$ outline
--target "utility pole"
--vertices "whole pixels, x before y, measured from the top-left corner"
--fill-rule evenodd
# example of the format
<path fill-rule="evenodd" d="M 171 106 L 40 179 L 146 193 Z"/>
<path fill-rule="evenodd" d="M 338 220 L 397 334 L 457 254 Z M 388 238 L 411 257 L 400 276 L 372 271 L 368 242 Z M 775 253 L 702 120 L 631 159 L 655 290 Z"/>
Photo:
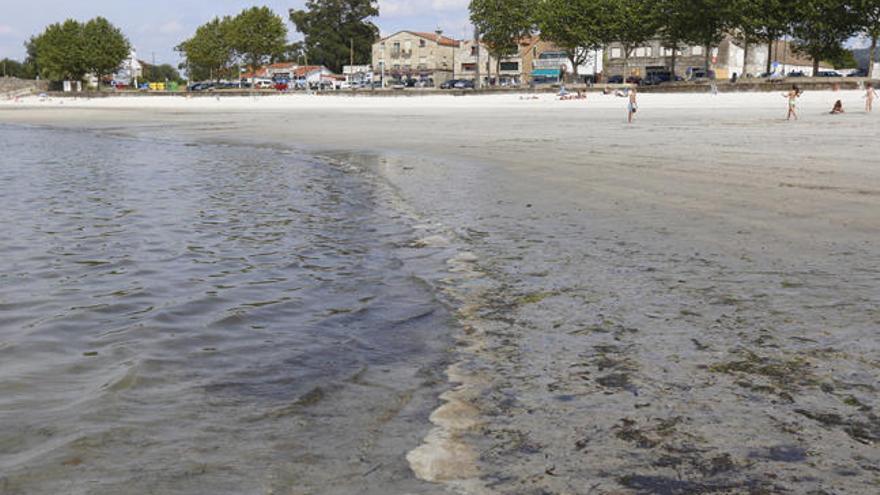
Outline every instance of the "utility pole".
<path fill-rule="evenodd" d="M 481 65 L 481 52 L 480 35 L 479 30 L 476 26 L 474 29 L 474 39 L 476 50 L 476 72 L 475 89 L 481 89 L 482 84 L 481 83 L 480 67 Z"/>

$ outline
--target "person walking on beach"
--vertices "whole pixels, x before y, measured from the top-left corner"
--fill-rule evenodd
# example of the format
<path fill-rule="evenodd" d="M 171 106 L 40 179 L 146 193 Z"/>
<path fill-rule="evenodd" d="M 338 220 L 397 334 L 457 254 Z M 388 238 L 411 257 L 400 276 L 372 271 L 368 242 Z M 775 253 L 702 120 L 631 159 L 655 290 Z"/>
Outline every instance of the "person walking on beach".
<path fill-rule="evenodd" d="M 632 87 L 629 92 L 627 109 L 628 115 L 628 123 L 631 124 L 633 120 L 634 115 L 638 109 L 637 96 L 637 91 L 635 87 Z"/>
<path fill-rule="evenodd" d="M 784 97 L 788 98 L 788 111 L 787 120 L 791 120 L 793 116 L 795 120 L 799 120 L 797 113 L 797 101 L 802 94 L 802 92 L 797 85 L 793 85 L 792 89 L 787 93 L 782 94 Z"/>
<path fill-rule="evenodd" d="M 866 96 L 865 94 L 866 102 L 866 112 L 871 113 L 873 109 L 873 104 L 874 100 L 878 97 L 878 94 L 871 83 L 866 84 Z"/>

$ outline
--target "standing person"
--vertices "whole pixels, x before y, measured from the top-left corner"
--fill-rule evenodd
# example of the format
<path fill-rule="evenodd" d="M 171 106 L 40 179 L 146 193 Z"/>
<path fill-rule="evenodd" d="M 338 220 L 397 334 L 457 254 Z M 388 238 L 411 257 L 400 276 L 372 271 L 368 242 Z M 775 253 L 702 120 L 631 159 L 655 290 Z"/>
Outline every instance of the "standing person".
<path fill-rule="evenodd" d="M 802 94 L 802 92 L 797 85 L 793 85 L 792 89 L 787 93 L 782 94 L 784 97 L 788 98 L 788 111 L 787 120 L 791 120 L 793 116 L 795 120 L 799 120 L 797 113 L 797 101 Z"/>
<path fill-rule="evenodd" d="M 878 93 L 873 87 L 872 83 L 867 83 L 866 88 L 866 96 L 865 94 L 866 102 L 866 112 L 871 113 L 873 109 L 873 103 L 874 99 L 878 97 Z"/>
<path fill-rule="evenodd" d="M 636 112 L 638 108 L 637 97 L 637 91 L 635 87 L 632 87 L 629 92 L 627 109 L 628 115 L 628 123 L 631 124 L 633 120 L 633 117 Z"/>

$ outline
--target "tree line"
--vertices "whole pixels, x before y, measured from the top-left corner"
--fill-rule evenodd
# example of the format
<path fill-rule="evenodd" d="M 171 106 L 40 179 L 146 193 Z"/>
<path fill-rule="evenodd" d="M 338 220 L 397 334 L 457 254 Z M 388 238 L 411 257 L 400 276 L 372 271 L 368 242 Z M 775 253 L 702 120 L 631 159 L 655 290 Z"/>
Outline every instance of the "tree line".
<path fill-rule="evenodd" d="M 197 80 L 219 79 L 237 77 L 240 69 L 254 69 L 269 63 L 288 61 L 323 65 L 338 73 L 353 59 L 357 62 L 370 61 L 372 44 L 379 37 L 379 30 L 369 19 L 379 15 L 377 0 L 308 0 L 302 10 L 290 9 L 289 19 L 303 36 L 303 42 L 287 43 L 287 30 L 284 20 L 266 7 L 256 7 L 246 10 L 235 16 L 218 17 L 200 26 L 192 36 L 176 48 L 185 58 L 184 64 L 191 78 Z"/>
<path fill-rule="evenodd" d="M 670 63 L 674 72 L 677 50 L 688 45 L 704 46 L 706 68 L 709 68 L 711 49 L 718 46 L 726 35 L 733 35 L 745 49 L 747 63 L 749 50 L 764 43 L 771 48 L 776 41 L 786 38 L 793 40 L 795 49 L 813 59 L 814 74 L 822 60 L 836 60 L 844 55 L 843 44 L 854 35 L 862 35 L 870 39 L 870 72 L 873 68 L 880 31 L 880 0 L 544 0 L 472 0 L 470 4 L 470 18 L 484 41 L 498 59 L 517 53 L 519 40 L 536 33 L 567 51 L 575 69 L 585 61 L 589 52 L 616 42 L 620 44 L 625 65 L 637 47 L 650 40 L 659 38 L 670 53 Z M 767 59 L 767 72 L 771 72 L 772 55 Z"/>
<path fill-rule="evenodd" d="M 56 81 L 67 80 L 82 80 L 86 74 L 93 74 L 101 80 L 103 76 L 112 74 L 118 70 L 122 63 L 130 54 L 131 45 L 121 30 L 102 17 L 97 17 L 84 23 L 72 19 L 49 25 L 42 33 L 32 37 L 25 43 L 27 58 L 20 68 L 23 75 Z"/>
<path fill-rule="evenodd" d="M 229 78 L 239 78 L 239 68 L 257 68 L 267 63 L 275 62 L 285 58 L 290 49 L 287 43 L 287 28 L 284 21 L 268 7 L 251 7 L 234 16 L 218 17 L 199 27 L 192 37 L 179 44 L 176 49 L 186 59 L 181 66 L 185 67 L 190 78 L 194 80 L 203 80 Z"/>

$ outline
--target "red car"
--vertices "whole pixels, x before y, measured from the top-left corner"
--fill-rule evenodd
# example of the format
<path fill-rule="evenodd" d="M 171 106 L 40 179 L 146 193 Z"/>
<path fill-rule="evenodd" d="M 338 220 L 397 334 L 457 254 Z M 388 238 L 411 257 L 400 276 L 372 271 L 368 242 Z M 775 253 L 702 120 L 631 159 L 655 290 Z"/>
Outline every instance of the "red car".
<path fill-rule="evenodd" d="M 288 83 L 284 82 L 277 82 L 274 87 L 277 91 L 282 92 L 286 91 L 290 88 L 289 87 Z"/>

